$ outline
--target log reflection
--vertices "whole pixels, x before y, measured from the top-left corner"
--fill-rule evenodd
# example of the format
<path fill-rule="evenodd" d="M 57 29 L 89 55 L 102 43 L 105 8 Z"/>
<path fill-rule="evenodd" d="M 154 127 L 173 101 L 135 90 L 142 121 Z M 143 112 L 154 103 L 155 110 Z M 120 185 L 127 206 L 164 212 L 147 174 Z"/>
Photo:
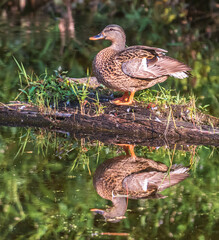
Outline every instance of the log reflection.
<path fill-rule="evenodd" d="M 127 209 L 128 199 L 153 198 L 166 198 L 160 192 L 167 188 L 179 183 L 189 176 L 188 171 L 189 169 L 180 165 L 174 165 L 170 170 L 165 164 L 141 157 L 137 157 L 134 152 L 134 147 L 130 145 L 123 145 L 126 155 L 119 156 L 107 160 L 98 167 L 94 175 L 94 186 L 98 194 L 103 198 L 112 201 L 113 206 L 105 210 L 99 209 L 91 209 L 91 211 L 103 215 L 106 221 L 117 222 L 124 218 L 124 215 Z"/>

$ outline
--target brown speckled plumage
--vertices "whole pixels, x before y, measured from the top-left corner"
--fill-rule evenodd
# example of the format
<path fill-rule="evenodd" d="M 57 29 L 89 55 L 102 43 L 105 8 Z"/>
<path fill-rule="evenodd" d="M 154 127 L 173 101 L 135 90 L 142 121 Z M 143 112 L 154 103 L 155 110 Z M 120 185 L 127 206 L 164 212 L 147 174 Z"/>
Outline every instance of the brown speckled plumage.
<path fill-rule="evenodd" d="M 144 79 L 142 82 L 142 79 L 134 78 L 124 73 L 122 69 L 122 63 L 124 63 L 124 59 L 128 58 L 129 53 L 125 56 L 121 55 L 121 56 L 116 53 L 118 52 L 114 50 L 109 47 L 104 49 L 100 52 L 98 53 L 93 62 L 93 70 L 96 77 L 98 81 L 99 82 L 107 87 L 115 90 L 124 91 L 128 91 L 133 92 L 131 91 L 136 91 L 151 87 L 157 83 L 165 81 L 167 78 L 167 76 L 163 76 L 155 79 L 157 80 L 155 81 L 151 81 L 151 79 Z"/>
<path fill-rule="evenodd" d="M 97 54 L 93 62 L 93 71 L 99 83 L 101 83 L 107 87 L 116 90 L 121 90 L 121 91 L 134 93 L 139 90 L 149 88 L 158 83 L 165 81 L 169 75 L 179 78 L 184 78 L 188 76 L 186 72 L 191 70 L 188 66 L 176 60 L 164 55 L 168 51 L 158 48 L 143 46 L 139 46 L 125 47 L 126 37 L 123 29 L 117 25 L 109 25 L 104 28 L 102 32 L 96 36 L 90 38 L 90 40 L 106 39 L 111 41 L 112 45 L 104 49 Z M 126 101 L 123 98 L 122 101 Z M 131 103 L 131 100 L 127 105 Z"/>
<path fill-rule="evenodd" d="M 92 211 L 102 214 L 106 220 L 111 220 L 125 215 L 127 207 L 127 198 L 133 199 L 146 198 L 165 198 L 159 192 L 180 182 L 189 176 L 188 173 L 188 168 L 180 166 L 174 166 L 170 169 L 169 176 L 168 173 L 169 168 L 164 163 L 153 161 L 153 160 L 135 156 L 133 146 L 123 147 L 126 152 L 126 156 L 120 156 L 107 160 L 96 169 L 93 180 L 94 186 L 97 192 L 101 197 L 112 201 L 114 206 L 107 210 L 95 209 Z M 128 152 L 128 148 L 132 152 L 131 156 Z"/>
<path fill-rule="evenodd" d="M 144 170 L 151 171 L 157 171 L 165 173 L 168 171 L 168 167 L 165 164 L 148 159 L 138 157 L 134 158 L 131 156 L 120 156 L 112 159 L 108 159 L 102 164 L 98 167 L 95 173 L 93 181 L 96 190 L 101 197 L 112 201 L 112 190 L 115 195 L 120 194 L 127 195 L 127 190 L 123 186 L 123 180 L 128 176 L 134 174 L 139 173 Z M 139 189 L 139 191 L 129 191 L 128 194 L 129 198 L 135 199 L 138 198 L 143 198 L 151 195 L 152 194 L 157 192 L 157 188 L 153 188 L 148 191 L 144 191 Z"/>

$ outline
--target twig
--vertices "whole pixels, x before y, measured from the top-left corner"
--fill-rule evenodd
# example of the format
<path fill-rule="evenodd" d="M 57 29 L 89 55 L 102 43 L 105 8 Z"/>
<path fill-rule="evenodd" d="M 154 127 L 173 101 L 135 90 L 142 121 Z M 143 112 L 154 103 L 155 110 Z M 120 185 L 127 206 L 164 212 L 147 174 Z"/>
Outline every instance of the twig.
<path fill-rule="evenodd" d="M 100 85 L 97 80 L 96 77 L 86 77 L 84 78 L 67 78 L 69 82 L 73 82 L 83 84 L 87 84 L 89 80 L 89 87 L 96 89 L 96 88 L 100 86 Z"/>

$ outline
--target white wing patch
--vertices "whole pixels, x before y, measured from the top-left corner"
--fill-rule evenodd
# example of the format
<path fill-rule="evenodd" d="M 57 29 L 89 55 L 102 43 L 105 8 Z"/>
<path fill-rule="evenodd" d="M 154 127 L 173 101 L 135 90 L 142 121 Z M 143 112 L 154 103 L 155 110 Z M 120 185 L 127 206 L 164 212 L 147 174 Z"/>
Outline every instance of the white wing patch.
<path fill-rule="evenodd" d="M 171 173 L 177 174 L 181 174 L 188 173 L 188 168 L 184 167 L 180 167 L 176 169 L 173 169 L 175 170 Z"/>
<path fill-rule="evenodd" d="M 187 75 L 185 72 L 176 72 L 169 75 L 172 76 L 176 78 L 183 79 L 188 77 L 188 73 Z"/>
<path fill-rule="evenodd" d="M 141 185 L 143 190 L 146 192 L 148 187 L 148 180 L 146 179 L 144 179 Z"/>
<path fill-rule="evenodd" d="M 147 71 L 148 69 L 147 63 L 147 59 L 145 58 L 143 58 L 140 66 L 139 69 L 141 69 L 141 66 L 143 70 Z"/>

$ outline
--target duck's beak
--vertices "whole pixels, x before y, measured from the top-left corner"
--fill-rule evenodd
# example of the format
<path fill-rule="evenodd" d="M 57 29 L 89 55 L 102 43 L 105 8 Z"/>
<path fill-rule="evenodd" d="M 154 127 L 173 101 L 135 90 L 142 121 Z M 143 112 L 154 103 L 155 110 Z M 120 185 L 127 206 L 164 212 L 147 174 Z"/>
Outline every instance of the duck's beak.
<path fill-rule="evenodd" d="M 103 39 L 106 37 L 101 33 L 103 32 L 99 33 L 98 35 L 90 37 L 89 40 L 96 40 Z"/>
<path fill-rule="evenodd" d="M 103 215 L 105 212 L 104 210 L 100 209 L 90 209 L 90 211 Z"/>

